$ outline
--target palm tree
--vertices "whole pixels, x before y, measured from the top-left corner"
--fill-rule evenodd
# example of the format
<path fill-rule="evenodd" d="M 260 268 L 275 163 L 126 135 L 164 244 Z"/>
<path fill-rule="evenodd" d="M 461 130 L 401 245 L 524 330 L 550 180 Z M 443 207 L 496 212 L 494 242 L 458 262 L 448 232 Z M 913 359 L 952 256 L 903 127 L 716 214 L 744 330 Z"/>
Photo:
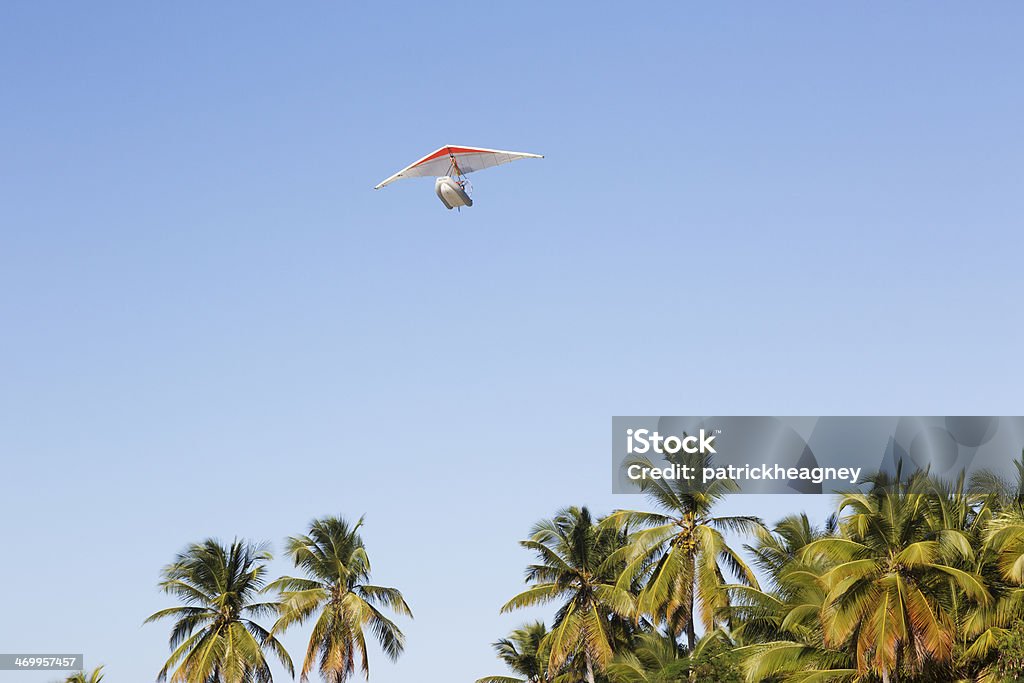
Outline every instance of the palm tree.
<path fill-rule="evenodd" d="M 1002 578 L 1013 585 L 1020 586 L 1024 585 L 1024 452 L 1020 459 L 1013 462 L 1016 469 L 1015 482 L 1002 481 L 986 472 L 979 473 L 972 483 L 972 489 L 977 492 L 987 493 L 991 498 L 992 517 L 988 521 L 985 537 L 987 547 L 997 554 L 997 565 Z"/>
<path fill-rule="evenodd" d="M 1014 462 L 1016 476 L 1009 481 L 987 472 L 977 473 L 972 479 L 968 494 L 960 497 L 971 501 L 972 520 L 969 543 L 977 572 L 982 574 L 994 599 L 990 605 L 969 606 L 962 621 L 962 661 L 974 667 L 970 672 L 982 680 L 986 676 L 994 680 L 1016 680 L 1009 676 L 1010 668 L 1020 670 L 1022 658 L 1013 643 L 1020 644 L 1020 625 L 1024 619 L 1024 454 Z"/>
<path fill-rule="evenodd" d="M 560 601 L 550 636 L 549 674 L 560 672 L 566 665 L 582 659 L 585 677 L 588 683 L 595 683 L 595 670 L 604 671 L 612 659 L 615 642 L 621 633 L 622 621 L 634 619 L 634 598 L 628 591 L 615 586 L 615 579 L 620 567 L 610 561 L 615 552 L 625 545 L 628 535 L 618 529 L 602 527 L 595 523 L 586 507 L 570 507 L 560 511 L 553 519 L 541 521 L 533 528 L 531 538 L 519 544 L 535 552 L 538 561 L 527 568 L 526 581 L 533 585 L 507 602 L 501 609 L 503 613 L 516 609 Z"/>
<path fill-rule="evenodd" d="M 830 648 L 825 645 L 821 615 L 827 595 L 820 577 L 833 567 L 816 553 L 805 557 L 804 549 L 817 540 L 832 537 L 837 530 L 834 516 L 823 529 L 813 526 L 806 514 L 786 516 L 770 531 L 758 531 L 755 544 L 744 546 L 753 555 L 754 563 L 768 578 L 767 590 L 742 585 L 731 585 L 732 601 L 728 614 L 738 624 L 731 634 L 740 645 L 735 651 L 741 656 L 747 679 L 751 681 L 776 680 L 786 681 L 851 680 L 857 675 L 852 656 L 840 648 Z"/>
<path fill-rule="evenodd" d="M 818 539 L 807 545 L 803 552 L 805 561 L 817 557 L 832 566 L 820 579 L 827 592 L 821 614 L 825 645 L 832 647 L 847 647 L 854 653 L 858 674 L 873 673 L 887 683 L 895 677 L 920 674 L 925 668 L 952 662 L 956 627 L 957 602 L 960 596 L 983 608 L 993 601 L 982 575 L 957 566 L 966 552 L 963 536 L 940 533 L 951 530 L 935 526 L 936 492 L 925 473 L 915 474 L 905 481 L 897 474 L 895 481 L 879 474 L 870 493 L 848 493 L 840 501 L 841 537 Z"/>
<path fill-rule="evenodd" d="M 718 623 L 720 614 L 729 606 L 723 565 L 743 584 L 757 587 L 757 578 L 737 552 L 729 546 L 721 532 L 726 529 L 748 533 L 765 529 L 760 519 L 750 516 L 713 516 L 712 512 L 717 502 L 727 494 L 739 490 L 732 480 L 717 480 L 703 487 L 684 480 L 646 479 L 639 487 L 659 511 L 617 510 L 605 520 L 604 525 L 642 529 L 633 533 L 631 546 L 621 554 L 628 562 L 617 583 L 621 590 L 641 583 L 637 606 L 638 614 L 648 615 L 657 623 L 665 623 L 673 636 L 685 631 L 688 649 L 692 651 L 696 645 L 695 606 L 699 608 L 704 632 L 711 632 Z M 708 455 L 679 453 L 665 457 L 672 464 L 696 467 L 699 472 L 712 461 Z M 642 458 L 629 463 L 653 468 L 651 462 Z"/>
<path fill-rule="evenodd" d="M 703 636 L 693 651 L 687 651 L 673 635 L 654 631 L 644 631 L 636 634 L 630 649 L 617 653 L 608 670 L 609 683 L 678 683 L 685 680 L 712 681 L 719 683 L 739 683 L 744 680 L 738 660 L 738 650 L 730 635 L 721 630 L 717 630 Z"/>
<path fill-rule="evenodd" d="M 616 655 L 608 670 L 609 678 L 612 683 L 660 683 L 666 678 L 666 674 L 677 673 L 671 679 L 680 680 L 679 675 L 687 670 L 688 664 L 686 653 L 673 636 L 666 636 L 654 631 L 637 634 L 633 648 Z"/>
<path fill-rule="evenodd" d="M 548 681 L 547 670 L 550 643 L 547 639 L 548 632 L 544 623 L 540 621 L 525 624 L 514 631 L 506 638 L 501 639 L 492 645 L 496 653 L 509 669 L 522 677 L 500 676 L 488 676 L 478 679 L 475 683 L 544 683 Z"/>
<path fill-rule="evenodd" d="M 165 681 L 170 674 L 171 683 L 265 683 L 273 680 L 264 652 L 269 651 L 293 674 L 292 662 L 284 648 L 276 638 L 252 619 L 275 614 L 277 603 L 255 601 L 265 586 L 266 562 L 272 559 L 266 545 L 236 540 L 226 547 L 212 538 L 200 543 L 191 545 L 163 570 L 163 580 L 159 585 L 164 592 L 177 598 L 185 604 L 159 611 L 148 618 L 146 623 L 168 618 L 175 620 L 170 639 L 171 655 L 158 675 L 158 681 Z"/>
<path fill-rule="evenodd" d="M 850 493 L 840 500 L 841 521 L 831 517 L 825 530 L 814 529 L 804 515 L 784 518 L 770 534 L 760 534 L 756 546 L 747 546 L 757 566 L 771 579 L 769 592 L 733 585 L 731 616 L 739 625 L 732 631 L 749 680 L 810 681 L 948 680 L 999 681 L 1009 659 L 1003 656 L 1014 625 L 1024 613 L 1024 591 L 1000 571 L 999 516 L 993 517 L 994 508 L 1007 512 L 1013 504 L 999 488 L 981 480 L 966 488 L 964 476 L 947 483 L 921 472 L 903 481 L 898 467 L 896 477 L 874 476 L 875 489 L 866 494 Z"/>
<path fill-rule="evenodd" d="M 104 677 L 102 671 L 103 667 L 102 665 L 97 667 L 87 675 L 85 671 L 76 672 L 66 677 L 62 683 L 100 683 Z"/>
<path fill-rule="evenodd" d="M 413 616 L 399 589 L 369 584 L 371 567 L 363 541 L 358 532 L 363 523 L 361 518 L 353 527 L 340 517 L 328 517 L 312 521 L 308 534 L 287 539 L 286 552 L 296 566 L 305 572 L 306 578 L 282 577 L 267 588 L 281 591 L 280 616 L 273 628 L 274 634 L 318 615 L 309 639 L 300 679 L 306 681 L 315 664 L 327 683 L 340 683 L 354 673 L 357 664 L 368 679 L 369 673 L 365 628 L 369 628 L 386 655 L 394 662 L 404 650 L 404 636 L 400 629 L 378 609 L 384 605 L 400 615 Z"/>

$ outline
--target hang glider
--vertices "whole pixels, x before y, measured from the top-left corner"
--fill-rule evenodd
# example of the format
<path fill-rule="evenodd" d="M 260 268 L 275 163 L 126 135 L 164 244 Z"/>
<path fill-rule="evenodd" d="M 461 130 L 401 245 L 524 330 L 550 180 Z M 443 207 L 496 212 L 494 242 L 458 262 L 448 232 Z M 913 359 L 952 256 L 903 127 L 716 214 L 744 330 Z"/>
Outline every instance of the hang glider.
<path fill-rule="evenodd" d="M 543 155 L 529 153 L 451 145 L 447 145 L 427 155 L 381 182 L 374 189 L 380 189 L 397 180 L 416 177 L 436 177 L 435 192 L 448 209 L 464 206 L 473 206 L 467 190 L 470 186 L 465 178 L 466 174 L 525 158 L 543 158 Z"/>

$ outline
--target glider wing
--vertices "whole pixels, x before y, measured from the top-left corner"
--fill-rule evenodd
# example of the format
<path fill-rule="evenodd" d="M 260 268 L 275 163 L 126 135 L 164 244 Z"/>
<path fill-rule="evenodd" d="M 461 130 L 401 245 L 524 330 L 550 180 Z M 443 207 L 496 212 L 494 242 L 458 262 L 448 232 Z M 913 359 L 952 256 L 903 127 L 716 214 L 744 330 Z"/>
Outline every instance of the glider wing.
<path fill-rule="evenodd" d="M 399 179 L 414 177 L 436 177 L 448 175 L 454 161 L 456 174 L 466 174 L 524 158 L 543 158 L 543 155 L 528 153 L 459 146 L 447 145 L 431 153 L 396 173 L 378 184 L 374 189 L 379 189 Z"/>

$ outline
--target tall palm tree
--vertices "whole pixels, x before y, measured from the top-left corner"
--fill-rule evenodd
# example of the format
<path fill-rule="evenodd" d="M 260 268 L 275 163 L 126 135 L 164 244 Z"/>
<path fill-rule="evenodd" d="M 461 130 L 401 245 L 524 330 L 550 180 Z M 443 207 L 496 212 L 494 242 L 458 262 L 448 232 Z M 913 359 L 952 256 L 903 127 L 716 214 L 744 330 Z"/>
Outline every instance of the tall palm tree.
<path fill-rule="evenodd" d="M 550 642 L 547 638 L 548 632 L 544 623 L 540 621 L 525 624 L 511 633 L 507 638 L 503 638 L 493 644 L 495 652 L 508 668 L 521 677 L 501 676 L 488 676 L 478 679 L 475 683 L 544 683 L 548 681 L 547 670 Z"/>
<path fill-rule="evenodd" d="M 365 629 L 369 628 L 390 660 L 396 660 L 404 650 L 404 636 L 400 629 L 379 610 L 385 606 L 401 615 L 412 617 L 412 613 L 399 589 L 369 584 L 371 566 L 363 541 L 358 532 L 363 523 L 362 517 L 354 526 L 339 517 L 328 517 L 312 521 L 308 534 L 286 539 L 286 552 L 297 568 L 304 570 L 305 578 L 284 576 L 267 588 L 281 591 L 280 616 L 273 628 L 274 633 L 317 616 L 308 644 L 300 678 L 306 681 L 315 664 L 327 683 L 341 683 L 355 672 L 357 665 L 368 679 L 369 668 Z"/>
<path fill-rule="evenodd" d="M 257 597 L 265 587 L 266 564 L 272 557 L 266 545 L 236 540 L 226 547 L 212 538 L 199 543 L 191 545 L 163 570 L 163 580 L 159 585 L 164 592 L 179 599 L 183 605 L 158 611 L 147 619 L 146 623 L 168 618 L 175 620 L 170 639 L 171 655 L 157 676 L 160 682 L 170 677 L 171 683 L 265 683 L 273 680 L 264 652 L 270 652 L 293 674 L 292 662 L 285 649 L 271 633 L 253 619 L 275 614 L 278 606 L 273 602 L 257 602 Z"/>
<path fill-rule="evenodd" d="M 717 480 L 703 487 L 685 480 L 646 479 L 640 485 L 640 489 L 659 511 L 617 510 L 605 520 L 604 525 L 638 528 L 633 534 L 630 548 L 621 553 L 627 562 L 617 585 L 621 590 L 637 584 L 642 585 L 637 604 L 637 613 L 650 616 L 655 623 L 665 623 L 673 635 L 686 634 L 688 650 L 692 651 L 696 644 L 695 609 L 699 608 L 704 632 L 712 632 L 729 602 L 723 565 L 742 584 L 757 587 L 757 578 L 738 553 L 728 545 L 721 531 L 728 530 L 748 533 L 765 529 L 761 520 L 752 516 L 714 516 L 712 512 L 716 504 L 727 494 L 739 490 L 732 480 Z M 696 467 L 698 472 L 711 463 L 710 455 L 682 453 L 665 457 L 672 464 Z M 654 467 L 648 459 L 641 458 L 628 464 Z"/>
<path fill-rule="evenodd" d="M 103 668 L 102 665 L 97 667 L 87 674 L 84 670 L 82 671 L 76 672 L 66 677 L 62 683 L 100 683 L 104 677 L 102 672 Z"/>
<path fill-rule="evenodd" d="M 628 534 L 617 529 L 601 527 L 594 521 L 587 507 L 570 507 L 560 511 L 553 519 L 541 521 L 533 528 L 531 538 L 519 543 L 536 554 L 538 561 L 527 568 L 526 579 L 532 586 L 511 599 L 501 608 L 502 612 L 558 601 L 559 605 L 550 636 L 549 672 L 558 673 L 568 664 L 582 659 L 584 675 L 588 683 L 595 683 L 595 671 L 605 671 L 612 658 L 621 621 L 634 619 L 634 598 L 628 591 L 614 586 L 620 567 L 609 560 L 625 544 Z"/>
<path fill-rule="evenodd" d="M 755 546 L 748 546 L 756 565 L 770 578 L 769 592 L 741 586 L 730 587 L 734 603 L 730 613 L 739 625 L 731 633 L 743 645 L 738 650 L 749 680 L 808 681 L 962 680 L 995 682 L 1003 680 L 1005 641 L 1024 613 L 1024 592 L 999 571 L 998 516 L 992 510 L 1013 508 L 1001 489 L 982 479 L 967 487 L 963 475 L 951 483 L 920 473 L 903 480 L 898 467 L 896 477 L 874 476 L 874 489 L 866 494 L 850 493 L 840 500 L 841 520 L 832 519 L 824 532 L 813 528 L 804 515 L 785 518 L 770 535 L 762 535 Z"/>
<path fill-rule="evenodd" d="M 963 537 L 939 533 L 948 529 L 935 526 L 936 491 L 923 472 L 904 480 L 878 476 L 871 492 L 845 494 L 840 503 L 842 536 L 815 540 L 804 548 L 805 560 L 818 556 L 832 567 L 820 577 L 827 592 L 821 614 L 825 643 L 830 647 L 848 647 L 855 655 L 857 673 L 878 675 L 885 683 L 900 676 L 920 674 L 927 667 L 949 663 L 953 657 L 958 596 L 983 607 L 993 601 L 982 575 L 957 566 L 965 552 Z"/>

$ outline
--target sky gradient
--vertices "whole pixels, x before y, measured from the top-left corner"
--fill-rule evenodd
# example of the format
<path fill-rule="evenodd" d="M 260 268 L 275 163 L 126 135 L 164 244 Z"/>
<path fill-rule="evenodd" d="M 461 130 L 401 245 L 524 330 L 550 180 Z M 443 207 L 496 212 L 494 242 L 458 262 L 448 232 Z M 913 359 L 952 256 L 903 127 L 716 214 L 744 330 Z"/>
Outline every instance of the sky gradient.
<path fill-rule="evenodd" d="M 488 645 L 534 614 L 498 615 L 500 605 L 520 589 L 528 554 L 516 545 L 536 520 L 568 504 L 588 504 L 597 514 L 638 501 L 611 495 L 607 469 L 611 415 L 1020 414 L 1024 181 L 1024 45 L 1020 40 L 1024 8 L 1016 3 L 705 4 L 537 3 L 426 5 L 375 3 L 8 3 L 0 7 L 0 451 L 3 462 L 0 651 L 85 652 L 88 664 L 106 663 L 110 683 L 152 681 L 166 657 L 169 626 L 141 622 L 170 601 L 155 590 L 161 568 L 186 544 L 210 536 L 281 540 L 318 515 L 362 516 L 376 582 L 402 588 L 417 618 L 403 623 L 408 651 L 396 665 L 372 658 L 374 683 L 463 682 L 503 670 Z M 545 157 L 474 174 L 475 207 L 457 214 L 441 207 L 430 180 L 406 180 L 374 193 L 374 184 L 444 143 L 545 153 Z M 810 496 L 728 500 L 723 512 L 760 514 L 769 522 L 804 508 L 821 520 L 831 501 Z M 56 677 L 0 672 L 0 681 L 35 683 Z M 299 629 L 284 639 L 297 660 L 307 632 Z"/>

